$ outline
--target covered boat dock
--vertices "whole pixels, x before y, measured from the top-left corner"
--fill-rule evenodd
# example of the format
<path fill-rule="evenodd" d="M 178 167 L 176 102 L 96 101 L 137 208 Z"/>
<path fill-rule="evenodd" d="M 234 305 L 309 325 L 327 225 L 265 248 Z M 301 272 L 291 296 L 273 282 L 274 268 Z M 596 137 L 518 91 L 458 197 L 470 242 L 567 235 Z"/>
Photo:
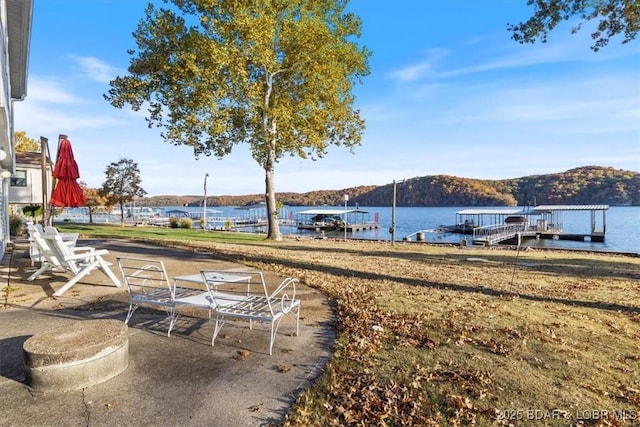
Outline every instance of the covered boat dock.
<path fill-rule="evenodd" d="M 302 211 L 296 213 L 296 225 L 299 230 L 307 230 L 319 232 L 324 231 L 345 230 L 345 226 L 347 232 L 354 232 L 367 229 L 376 229 L 380 227 L 378 221 L 369 221 L 369 212 L 358 209 L 335 209 L 319 208 Z"/>
<path fill-rule="evenodd" d="M 606 230 L 606 212 L 610 206 L 607 205 L 543 205 L 532 208 L 532 211 L 540 216 L 536 229 L 540 238 L 547 238 L 565 240 L 576 240 L 583 241 L 588 240 L 592 242 L 604 242 Z M 589 233 L 575 233 L 563 231 L 563 214 L 571 211 L 586 211 L 590 212 Z"/>
<path fill-rule="evenodd" d="M 449 226 L 440 226 L 437 231 L 472 235 L 472 243 L 490 245 L 525 238 L 532 238 L 599 242 L 604 242 L 606 229 L 606 212 L 610 206 L 607 205 L 542 205 L 534 207 L 514 208 L 466 209 L 456 212 L 456 224 Z M 584 211 L 590 212 L 590 222 L 588 231 L 583 232 L 565 231 L 563 225 L 563 215 L 567 212 L 575 212 Z"/>

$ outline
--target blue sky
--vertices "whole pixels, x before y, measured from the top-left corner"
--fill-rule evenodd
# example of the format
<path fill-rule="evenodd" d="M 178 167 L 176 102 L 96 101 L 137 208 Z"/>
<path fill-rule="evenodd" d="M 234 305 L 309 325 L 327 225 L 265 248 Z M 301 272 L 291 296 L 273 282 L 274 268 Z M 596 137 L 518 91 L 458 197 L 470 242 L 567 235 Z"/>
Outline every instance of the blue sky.
<path fill-rule="evenodd" d="M 285 157 L 276 167 L 276 192 L 301 192 L 329 189 L 336 190 L 361 185 L 382 185 L 405 178 L 442 174 L 481 179 L 500 179 L 559 172 L 587 164 L 640 171 L 640 41 L 622 45 L 618 38 L 596 54 L 592 50 L 588 27 L 572 36 L 569 23 L 554 30 L 546 44 L 521 45 L 511 40 L 505 25 L 526 20 L 532 12 L 523 1 L 413 0 L 352 0 L 349 9 L 361 16 L 364 30 L 360 41 L 374 53 L 370 60 L 371 73 L 356 90 L 356 103 L 368 125 L 361 146 L 352 154 L 344 147 L 333 147 L 325 158 L 317 161 Z M 157 129 L 148 129 L 142 114 L 113 108 L 103 98 L 110 80 L 125 73 L 130 60 L 126 50 L 135 47 L 132 35 L 148 1 L 128 0 L 35 0 L 27 98 L 15 104 L 15 128 L 32 138 L 47 137 L 54 157 L 59 133 L 70 136 L 82 180 L 92 187 L 102 186 L 106 166 L 124 157 L 137 161 L 147 195 L 201 195 L 206 172 L 208 195 L 263 194 L 265 174 L 243 146 L 221 160 L 211 156 L 195 159 L 190 147 L 170 145 L 162 140 Z"/>

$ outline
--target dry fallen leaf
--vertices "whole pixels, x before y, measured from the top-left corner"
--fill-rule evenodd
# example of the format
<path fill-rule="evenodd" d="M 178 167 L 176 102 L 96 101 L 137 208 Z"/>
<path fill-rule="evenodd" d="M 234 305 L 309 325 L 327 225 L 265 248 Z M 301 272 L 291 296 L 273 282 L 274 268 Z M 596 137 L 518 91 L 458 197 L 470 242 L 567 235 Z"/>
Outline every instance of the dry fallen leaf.
<path fill-rule="evenodd" d="M 243 360 L 245 359 L 251 354 L 250 351 L 246 350 L 239 350 L 235 356 L 233 356 L 234 359 L 239 360 Z"/>
<path fill-rule="evenodd" d="M 278 372 L 283 373 L 290 371 L 291 368 L 285 365 L 281 364 L 277 366 L 277 368 Z"/>

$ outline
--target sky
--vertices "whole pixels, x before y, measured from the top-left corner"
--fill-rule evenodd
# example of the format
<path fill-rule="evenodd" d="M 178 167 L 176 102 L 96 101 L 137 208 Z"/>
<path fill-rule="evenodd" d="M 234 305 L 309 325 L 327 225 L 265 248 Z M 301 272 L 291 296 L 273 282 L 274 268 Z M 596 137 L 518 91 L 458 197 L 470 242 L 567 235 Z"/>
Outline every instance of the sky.
<path fill-rule="evenodd" d="M 367 124 L 361 145 L 352 152 L 344 147 L 331 147 L 325 157 L 317 161 L 285 157 L 275 167 L 275 192 L 304 192 L 318 190 L 339 190 L 362 185 L 384 185 L 396 180 L 442 174 L 475 179 L 502 179 L 561 172 L 588 164 L 640 172 L 640 40 L 622 45 L 619 37 L 595 54 L 587 25 L 574 35 L 568 22 L 550 33 L 548 42 L 522 45 L 511 40 L 506 24 L 524 21 L 534 12 L 523 0 L 351 0 L 348 9 L 362 18 L 362 35 L 358 42 L 373 52 L 369 62 L 371 73 L 355 88 L 356 106 Z M 206 179 L 208 195 L 262 194 L 265 190 L 265 171 L 252 159 L 248 147 L 241 145 L 223 159 L 204 156 L 196 159 L 190 146 L 174 146 L 162 140 L 159 129 L 148 129 L 143 112 L 114 108 L 103 98 L 113 78 L 126 75 L 130 57 L 126 50 L 136 48 L 132 33 L 143 16 L 147 0 L 34 0 L 27 97 L 15 104 L 14 128 L 32 138 L 46 137 L 54 160 L 60 133 L 69 136 L 83 183 L 95 188 L 102 186 L 107 165 L 126 157 L 137 162 L 147 195 L 202 195 Z"/>

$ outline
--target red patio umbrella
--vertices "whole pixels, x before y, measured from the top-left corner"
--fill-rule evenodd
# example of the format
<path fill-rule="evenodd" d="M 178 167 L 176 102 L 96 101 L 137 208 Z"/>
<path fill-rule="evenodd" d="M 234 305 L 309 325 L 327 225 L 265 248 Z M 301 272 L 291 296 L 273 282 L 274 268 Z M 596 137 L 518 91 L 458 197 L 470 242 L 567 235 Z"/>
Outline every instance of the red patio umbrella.
<path fill-rule="evenodd" d="M 61 207 L 77 207 L 86 206 L 83 190 L 77 182 L 80 175 L 78 167 L 74 157 L 70 141 L 64 138 L 60 143 L 58 150 L 57 157 L 53 173 L 53 177 L 58 179 L 50 201 L 51 205 Z"/>

